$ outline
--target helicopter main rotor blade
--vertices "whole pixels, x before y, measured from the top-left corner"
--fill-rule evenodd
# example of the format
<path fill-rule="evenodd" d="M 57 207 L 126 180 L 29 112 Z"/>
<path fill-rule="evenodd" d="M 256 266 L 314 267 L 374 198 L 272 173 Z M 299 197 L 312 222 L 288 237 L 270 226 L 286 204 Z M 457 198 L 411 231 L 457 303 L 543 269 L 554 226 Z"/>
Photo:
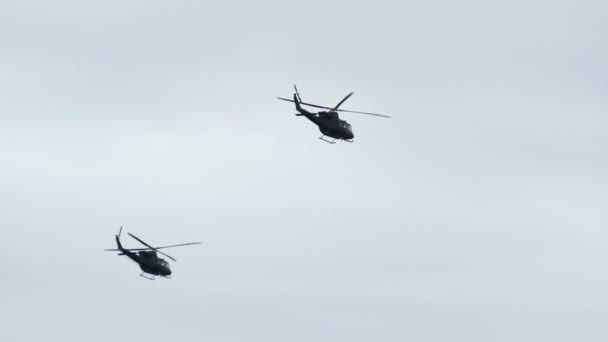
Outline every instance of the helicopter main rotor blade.
<path fill-rule="evenodd" d="M 202 244 L 202 242 L 190 242 L 192 243 L 187 243 L 172 245 L 167 246 L 155 247 L 156 250 L 160 249 L 176 247 L 183 246 L 193 245 Z"/>
<path fill-rule="evenodd" d="M 317 108 L 330 110 L 333 108 L 323 106 L 306 103 L 300 101 L 299 103 L 302 105 L 304 105 Z M 295 103 L 292 99 L 288 99 L 279 97 L 276 98 L 278 99 L 290 102 Z"/>
<path fill-rule="evenodd" d="M 355 93 L 353 92 L 350 93 L 341 101 L 332 109 L 332 111 L 336 111 L 339 107 L 342 104 L 351 96 Z"/>
<path fill-rule="evenodd" d="M 336 109 L 335 111 L 339 112 L 352 113 L 369 115 L 387 118 L 391 118 L 390 116 L 374 113 L 355 111 L 354 111 L 343 109 Z M 332 108 L 301 102 L 300 103 L 301 105 L 305 105 L 317 108 L 325 109 L 329 110 L 333 110 Z M 279 97 L 276 98 L 282 100 L 284 101 L 292 102 L 295 102 L 293 100 Z"/>
<path fill-rule="evenodd" d="M 131 236 L 131 237 L 135 239 L 144 245 L 148 247 L 152 250 L 156 251 L 161 254 L 173 260 L 174 261 L 178 261 L 175 259 L 167 254 L 157 250 L 157 249 L 149 245 L 142 240 L 130 233 L 127 234 Z"/>
<path fill-rule="evenodd" d="M 388 118 L 392 118 L 389 116 L 380 114 L 364 112 L 347 110 L 343 109 L 338 109 L 335 111 L 341 112 L 352 113 L 369 115 L 381 117 Z"/>
<path fill-rule="evenodd" d="M 154 250 L 183 246 L 202 244 L 202 242 L 191 242 L 193 243 L 188 243 L 173 245 L 156 247 L 152 248 L 123 248 L 123 250 L 135 251 Z M 105 251 L 120 251 L 117 249 L 105 249 Z"/>

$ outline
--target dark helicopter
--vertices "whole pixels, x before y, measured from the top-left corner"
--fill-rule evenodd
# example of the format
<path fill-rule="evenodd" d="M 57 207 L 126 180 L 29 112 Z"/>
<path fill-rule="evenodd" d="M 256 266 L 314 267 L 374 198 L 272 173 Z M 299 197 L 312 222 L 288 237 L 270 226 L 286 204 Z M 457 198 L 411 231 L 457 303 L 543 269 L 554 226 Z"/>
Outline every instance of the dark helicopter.
<path fill-rule="evenodd" d="M 122 227 L 121 227 L 118 235 L 115 236 L 118 249 L 105 249 L 105 251 L 119 251 L 119 255 L 125 255 L 138 264 L 143 272 L 139 275 L 147 279 L 154 280 L 156 276 L 170 278 L 171 272 L 168 262 L 163 259 L 158 257 L 157 252 L 176 262 L 176 259 L 158 250 L 161 249 L 182 246 L 201 244 L 201 242 L 197 242 L 174 245 L 158 247 L 152 247 L 137 237 L 128 232 L 129 235 L 147 247 L 147 248 L 126 249 L 121 246 L 120 237 L 122 231 Z M 145 276 L 146 273 L 151 274 L 152 277 Z"/>
<path fill-rule="evenodd" d="M 352 143 L 354 136 L 351 125 L 347 122 L 339 118 L 338 112 L 344 112 L 370 115 L 387 118 L 391 118 L 388 116 L 379 114 L 339 109 L 339 108 L 348 98 L 354 94 L 353 91 L 349 94 L 333 108 L 313 104 L 302 102 L 302 101 L 296 86 L 294 85 L 295 92 L 293 96 L 293 100 L 279 97 L 278 99 L 294 103 L 299 113 L 294 115 L 299 116 L 304 116 L 318 126 L 323 135 L 319 139 L 329 143 L 334 144 L 336 140 L 343 140 Z M 309 112 L 300 106 L 304 105 L 317 108 L 329 110 L 316 113 Z M 323 138 L 326 136 L 333 138 L 333 140 L 327 140 Z"/>

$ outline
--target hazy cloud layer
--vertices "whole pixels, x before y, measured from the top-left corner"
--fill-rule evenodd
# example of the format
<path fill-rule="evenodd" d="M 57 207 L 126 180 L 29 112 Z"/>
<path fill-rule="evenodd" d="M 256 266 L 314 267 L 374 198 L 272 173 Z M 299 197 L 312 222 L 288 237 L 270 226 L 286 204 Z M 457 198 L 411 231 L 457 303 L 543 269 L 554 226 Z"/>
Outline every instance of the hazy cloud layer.
<path fill-rule="evenodd" d="M 206 3 L 193 1 L 106 1 L 95 4 L 78 1 L 0 1 L 0 219 L 3 235 L 0 245 L 3 279 L 0 286 L 1 341 L 106 341 L 110 339 L 241 341 L 602 341 L 608 340 L 607 209 L 608 84 L 607 3 L 600 1 L 437 1 L 426 2 L 276 1 Z M 316 140 L 320 133 L 289 104 L 276 101 L 275 96 L 291 96 L 293 83 L 297 83 L 305 101 L 333 105 L 351 90 L 356 93 L 343 107 L 392 115 L 390 120 L 354 115 L 344 116 L 353 126 L 356 143 L 329 145 Z M 150 282 L 140 278 L 136 264 L 101 250 L 114 246 L 113 236 L 121 225 L 153 245 L 202 240 L 205 245 L 172 250 L 174 279 Z"/>

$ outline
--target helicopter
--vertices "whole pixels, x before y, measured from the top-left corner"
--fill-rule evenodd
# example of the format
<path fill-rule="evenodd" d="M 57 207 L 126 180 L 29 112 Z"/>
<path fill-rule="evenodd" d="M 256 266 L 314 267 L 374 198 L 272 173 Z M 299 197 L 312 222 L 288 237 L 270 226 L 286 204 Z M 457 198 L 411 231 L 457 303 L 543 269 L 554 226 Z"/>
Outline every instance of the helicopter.
<path fill-rule="evenodd" d="M 300 113 L 295 116 L 304 116 L 318 126 L 320 131 L 323 135 L 319 139 L 334 145 L 336 140 L 340 140 L 352 143 L 354 138 L 352 127 L 349 123 L 339 118 L 338 112 L 344 112 L 369 115 L 387 118 L 390 118 L 390 116 L 372 113 L 347 110 L 338 108 L 355 93 L 351 92 L 333 108 L 329 107 L 306 103 L 302 101 L 296 85 L 294 85 L 295 92 L 293 96 L 293 100 L 285 98 L 277 97 L 281 100 L 295 103 L 296 109 Z M 301 105 L 328 110 L 316 113 L 312 113 L 302 108 Z M 324 139 L 325 136 L 333 138 L 333 140 Z"/>
<path fill-rule="evenodd" d="M 170 278 L 172 273 L 168 262 L 163 259 L 158 257 L 156 253 L 160 253 L 174 261 L 178 261 L 169 255 L 158 250 L 161 249 L 182 246 L 201 244 L 201 242 L 196 242 L 158 247 L 153 247 L 146 243 L 142 240 L 130 233 L 127 234 L 148 248 L 124 249 L 120 241 L 120 237 L 122 230 L 121 226 L 119 233 L 115 237 L 117 245 L 117 249 L 105 249 L 105 251 L 116 251 L 121 252 L 117 255 L 125 255 L 138 264 L 143 272 L 139 275 L 150 280 L 154 280 L 156 276 L 167 278 Z M 152 276 L 147 276 L 144 274 L 149 274 Z"/>

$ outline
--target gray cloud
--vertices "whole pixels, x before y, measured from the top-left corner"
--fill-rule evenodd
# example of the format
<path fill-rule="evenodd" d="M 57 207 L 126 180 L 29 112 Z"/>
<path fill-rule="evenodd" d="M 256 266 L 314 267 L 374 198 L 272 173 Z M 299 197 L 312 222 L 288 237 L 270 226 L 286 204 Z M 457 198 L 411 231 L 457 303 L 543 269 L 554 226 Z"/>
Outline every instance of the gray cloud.
<path fill-rule="evenodd" d="M 0 3 L 0 220 L 4 235 L 0 243 L 4 280 L 0 286 L 2 341 L 79 340 L 196 338 L 219 341 L 367 341 L 371 340 L 468 341 L 604 341 L 608 337 L 602 323 L 608 309 L 606 259 L 608 186 L 606 157 L 608 50 L 605 40 L 607 5 L 599 1 L 513 1 L 498 4 L 469 0 L 462 2 L 280 2 L 108 1 L 101 3 L 20 1 Z M 356 143 L 330 146 L 318 141 L 315 127 L 293 115 L 294 108 L 273 98 L 291 95 L 291 84 L 298 83 L 304 100 L 331 105 L 352 90 L 356 94 L 343 106 L 392 115 L 391 121 L 353 115 L 344 117 L 354 126 Z M 121 225 L 154 245 L 202 239 L 204 246 L 175 250 L 174 279 L 149 282 L 139 278 L 136 265 L 101 250 L 113 246 L 113 236 Z"/>

